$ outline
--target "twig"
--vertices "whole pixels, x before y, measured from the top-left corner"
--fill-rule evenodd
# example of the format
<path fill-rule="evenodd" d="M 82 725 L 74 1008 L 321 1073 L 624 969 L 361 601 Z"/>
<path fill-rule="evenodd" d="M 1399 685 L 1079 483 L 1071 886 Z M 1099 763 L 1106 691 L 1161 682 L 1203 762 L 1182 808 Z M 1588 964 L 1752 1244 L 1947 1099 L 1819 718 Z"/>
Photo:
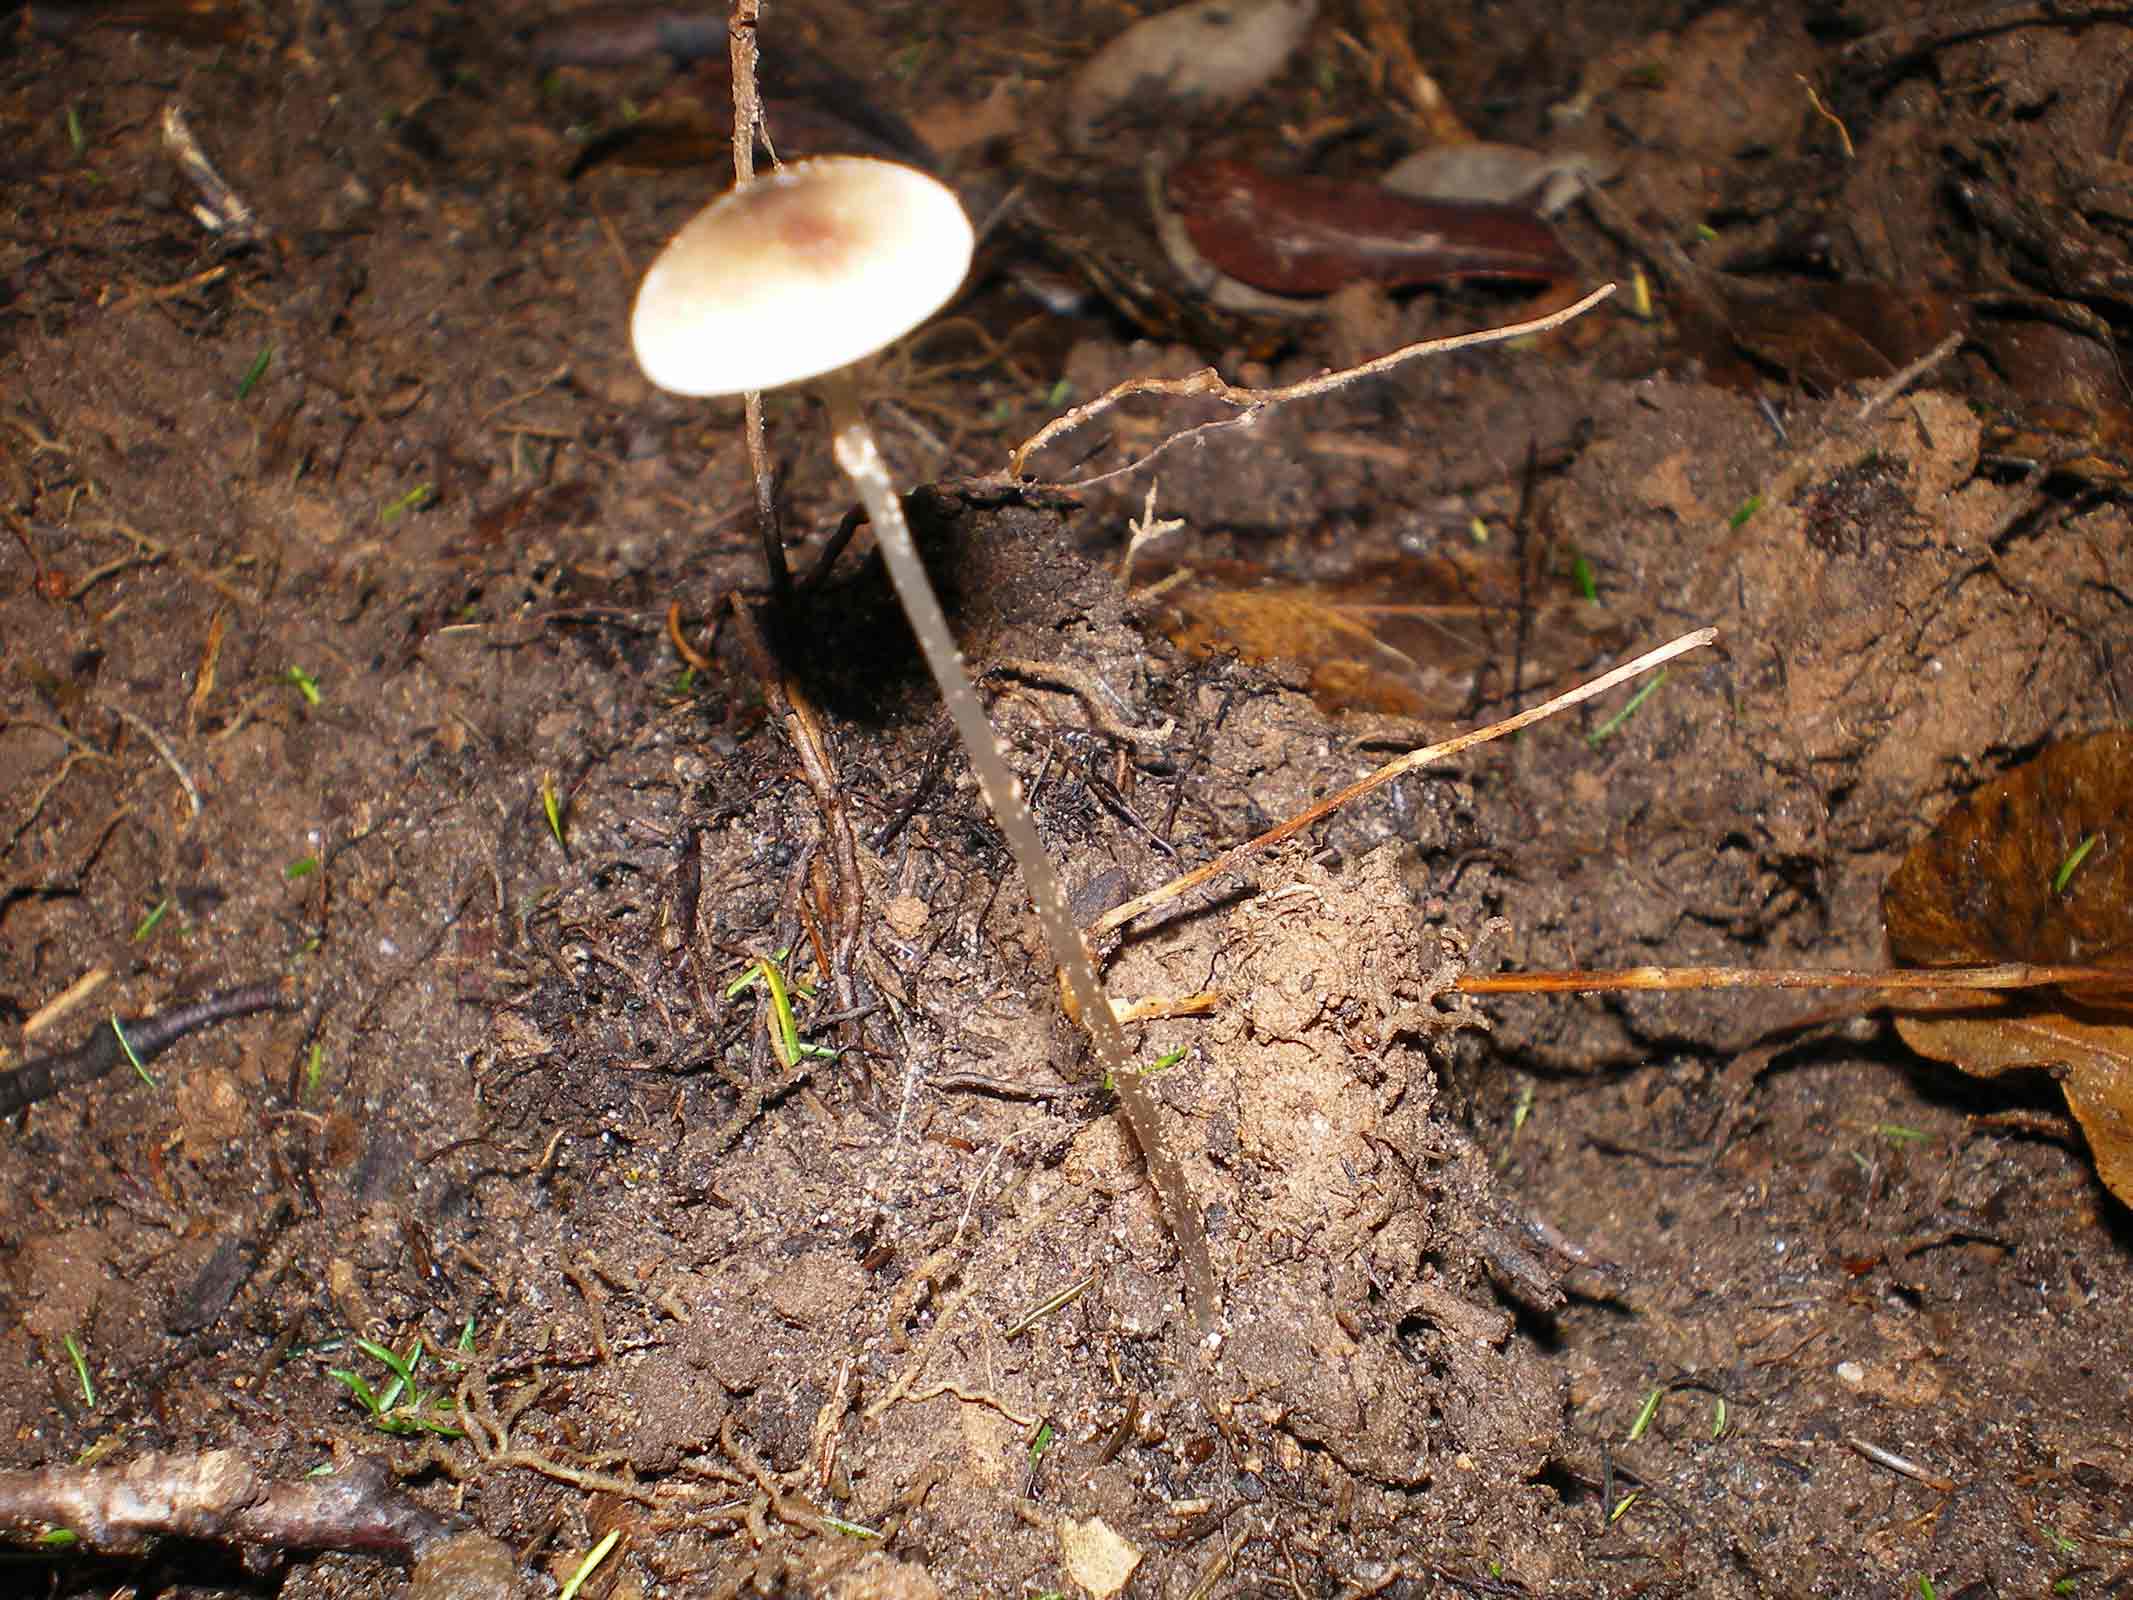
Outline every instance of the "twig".
<path fill-rule="evenodd" d="M 755 671 L 767 703 L 783 722 L 784 732 L 799 757 L 806 782 L 822 814 L 824 831 L 834 865 L 837 899 L 833 937 L 836 949 L 830 972 L 840 1004 L 848 1008 L 857 1004 L 849 973 L 865 910 L 864 885 L 857 853 L 857 840 L 818 717 L 798 687 L 787 679 L 748 609 L 736 594 L 732 607 L 738 638 Z"/>
<path fill-rule="evenodd" d="M 0 1537 L 35 1546 L 61 1529 L 75 1536 L 67 1547 L 135 1555 L 168 1537 L 296 1551 L 343 1550 L 415 1559 L 452 1531 L 446 1520 L 396 1491 L 384 1466 L 369 1457 L 355 1456 L 331 1476 L 283 1482 L 267 1479 L 230 1449 L 192 1455 L 148 1454 L 120 1469 L 63 1469 L 0 1472 Z"/>
<path fill-rule="evenodd" d="M 562 1264 L 563 1275 L 578 1289 L 585 1302 L 591 1325 L 591 1333 L 594 1349 L 603 1365 L 612 1363 L 612 1352 L 608 1342 L 604 1316 L 601 1310 L 599 1294 L 592 1280 L 591 1272 L 584 1263 L 567 1262 Z"/>
<path fill-rule="evenodd" d="M 140 733 L 175 775 L 188 800 L 192 816 L 198 817 L 202 810 L 202 801 L 196 786 L 171 746 L 155 728 L 134 712 L 108 699 L 100 698 L 95 702 Z"/>
<path fill-rule="evenodd" d="M 1946 336 L 1927 351 L 1878 385 L 1861 404 L 1857 416 L 1861 422 L 1868 420 L 1880 409 L 1945 360 L 1964 342 L 1967 334 L 1957 331 Z"/>
<path fill-rule="evenodd" d="M 89 970 L 59 994 L 41 1006 L 24 1021 L 21 1031 L 25 1040 L 33 1038 L 50 1028 L 81 1004 L 112 975 L 109 967 L 100 965 Z"/>
<path fill-rule="evenodd" d="M 1410 772 L 1545 719 L 1715 639 L 1718 631 L 1708 626 L 1675 639 L 1535 707 L 1488 726 L 1405 754 L 1356 782 L 1197 869 L 1111 909 L 1089 929 L 1098 938 L 1121 927 L 1143 913 L 1167 903 L 1231 871 L 1327 815 Z"/>
<path fill-rule="evenodd" d="M 1866 1460 L 1926 1485 L 1945 1495 L 1954 1493 L 1957 1487 L 1954 1481 L 1907 1458 L 1855 1435 L 1847 1434 L 1843 1442 Z"/>
<path fill-rule="evenodd" d="M 1129 465 L 1094 477 L 1052 487 L 1072 490 L 1140 469 L 1180 441 L 1248 424 L 1273 406 L 1321 395 L 1366 378 L 1375 377 L 1417 358 L 1548 332 L 1580 316 L 1615 293 L 1617 285 L 1608 282 L 1565 309 L 1522 323 L 1422 341 L 1353 367 L 1274 388 L 1254 389 L 1231 385 L 1211 366 L 1180 378 L 1135 377 L 1117 385 L 1109 391 L 1054 418 L 1010 454 L 1006 477 L 1020 479 L 1030 455 L 1131 397 L 1142 394 L 1209 397 L 1240 409 L 1240 414 L 1201 424 L 1173 435 Z"/>
<path fill-rule="evenodd" d="M 154 539 L 127 524 L 114 520 L 103 520 L 90 525 L 92 531 L 106 532 L 125 539 L 153 560 L 170 562 L 188 577 L 205 584 L 233 604 L 249 610 L 258 604 L 257 599 L 242 592 L 211 571 L 201 568 L 181 555 L 171 546 Z"/>
<path fill-rule="evenodd" d="M 986 669 L 985 676 L 1012 675 L 1043 686 L 1065 690 L 1081 701 L 1095 730 L 1145 755 L 1160 755 L 1170 748 L 1175 732 L 1175 721 L 1167 721 L 1159 729 L 1130 726 L 1112 704 L 1115 698 L 1093 673 L 1068 663 L 1048 662 L 1016 657 L 999 659 Z"/>
<path fill-rule="evenodd" d="M 287 1009 L 293 1000 L 286 983 L 274 981 L 213 994 L 197 1002 L 121 1023 L 124 1039 L 109 1021 L 99 1026 L 86 1043 L 71 1051 L 36 1058 L 0 1076 L 0 1120 L 65 1089 L 96 1081 L 128 1059 L 128 1046 L 134 1059 L 144 1064 L 188 1034 L 213 1023 L 275 1009 Z"/>
<path fill-rule="evenodd" d="M 913 1387 L 967 1305 L 981 1287 L 974 1269 L 966 1269 L 964 1281 L 937 1305 L 933 1323 L 912 1358 L 884 1392 L 865 1409 L 864 1420 L 874 1422 L 899 1403 L 910 1399 Z M 992 1269 L 1015 1262 L 1026 1252 L 1029 1241 L 1050 1227 L 1067 1208 L 1068 1200 L 1060 1196 L 1042 1207 L 1034 1207 L 1002 1232 L 986 1265 Z"/>
<path fill-rule="evenodd" d="M 455 1396 L 456 1419 L 484 1472 L 514 1466 L 591 1493 L 603 1492 L 649 1504 L 656 1503 L 652 1492 L 636 1482 L 607 1473 L 579 1468 L 512 1443 L 509 1434 L 524 1406 L 516 1403 L 508 1412 L 498 1412 L 488 1388 L 488 1363 L 471 1359 L 468 1352 L 452 1351 L 448 1357 L 464 1368 Z M 526 1405 L 537 1399 L 545 1386 L 536 1382 L 525 1396 Z"/>
<path fill-rule="evenodd" d="M 909 1394 L 906 1398 L 909 1403 L 917 1404 L 946 1394 L 966 1403 L 987 1406 L 1024 1429 L 1033 1430 L 1040 1424 L 1041 1418 L 1016 1412 L 1006 1403 L 988 1391 L 971 1390 L 960 1384 L 942 1380 L 924 1390 Z"/>
<path fill-rule="evenodd" d="M 86 760 L 107 760 L 102 754 L 84 747 L 70 748 L 50 778 L 41 784 L 24 816 L 10 831 L 4 842 L 0 842 L 0 856 L 11 852 L 22 836 L 36 821 L 47 801 L 79 762 Z"/>
<path fill-rule="evenodd" d="M 685 635 L 681 622 L 681 607 L 678 599 L 670 603 L 666 616 L 666 636 L 688 668 L 700 672 L 710 671 L 713 660 L 695 648 Z M 712 626 L 715 634 L 716 620 L 715 612 Z"/>
<path fill-rule="evenodd" d="M 762 122 L 757 75 L 760 0 L 731 0 L 729 15 L 729 53 L 732 87 L 732 151 L 736 190 L 746 188 L 753 182 L 755 141 Z M 776 506 L 774 473 L 768 452 L 761 391 L 748 391 L 744 397 L 744 436 L 751 468 L 756 516 L 774 603 L 781 605 L 789 598 L 791 583 Z"/>
<path fill-rule="evenodd" d="M 1999 991 L 2074 984 L 2133 985 L 2133 969 L 2104 966 L 2004 964 L 1993 966 L 1935 969 L 1833 970 L 1711 967 L 1642 967 L 1613 970 L 1570 970 L 1460 977 L 1453 987 L 1466 994 L 1581 993 L 1739 989 L 1818 989 Z"/>
<path fill-rule="evenodd" d="M 1093 1082 L 1077 1085 L 1043 1085 L 1012 1078 L 999 1078 L 965 1071 L 927 1078 L 924 1086 L 941 1093 L 971 1093 L 1021 1101 L 1044 1102 L 1085 1097 L 1099 1092 L 1099 1086 Z"/>

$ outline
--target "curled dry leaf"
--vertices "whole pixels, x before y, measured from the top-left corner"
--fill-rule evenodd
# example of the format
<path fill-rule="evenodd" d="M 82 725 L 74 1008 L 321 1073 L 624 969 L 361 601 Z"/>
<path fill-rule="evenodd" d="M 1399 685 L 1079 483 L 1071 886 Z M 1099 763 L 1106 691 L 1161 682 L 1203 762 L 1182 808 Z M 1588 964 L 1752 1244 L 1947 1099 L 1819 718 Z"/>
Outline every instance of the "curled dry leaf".
<path fill-rule="evenodd" d="M 1884 916 L 1893 960 L 1925 967 L 2003 963 L 2133 965 L 2133 730 L 2115 730 L 2057 744 L 1959 805 L 1910 854 L 1884 887 Z M 1897 1017 L 1898 1032 L 1913 1050 L 1982 1077 L 2022 1067 L 2051 1069 L 2090 1141 L 2101 1179 L 2121 1200 L 2133 1204 L 2133 971 L 2127 984 L 2016 996 L 1950 996 Z"/>

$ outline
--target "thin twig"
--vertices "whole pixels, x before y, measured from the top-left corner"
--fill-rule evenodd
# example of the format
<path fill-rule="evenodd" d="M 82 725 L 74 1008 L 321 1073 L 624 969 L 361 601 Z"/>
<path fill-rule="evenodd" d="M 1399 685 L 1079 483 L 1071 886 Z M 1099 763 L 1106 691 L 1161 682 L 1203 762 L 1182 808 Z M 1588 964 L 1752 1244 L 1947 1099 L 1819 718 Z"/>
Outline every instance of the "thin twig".
<path fill-rule="evenodd" d="M 973 1390 L 957 1383 L 941 1381 L 924 1390 L 911 1393 L 906 1398 L 909 1403 L 916 1404 L 945 1395 L 951 1396 L 965 1403 L 990 1407 L 1008 1420 L 1027 1430 L 1034 1430 L 1043 1419 L 1033 1414 L 1018 1413 L 1006 1403 L 988 1391 Z"/>
<path fill-rule="evenodd" d="M 1963 331 L 1948 334 L 1931 348 L 1875 387 L 1860 406 L 1857 414 L 1859 422 L 1869 420 L 1880 409 L 1945 360 L 1961 346 L 1967 336 Z"/>
<path fill-rule="evenodd" d="M 1319 395 L 1392 370 L 1414 359 L 1548 332 L 1580 316 L 1614 294 L 1617 286 L 1608 282 L 1567 308 L 1527 322 L 1418 342 L 1356 366 L 1275 388 L 1255 389 L 1231 385 L 1211 366 L 1180 378 L 1138 377 L 1124 381 L 1109 391 L 1054 418 L 1010 454 L 1007 477 L 1020 480 L 1029 457 L 1059 437 L 1078 428 L 1128 398 L 1142 394 L 1209 397 L 1241 409 L 1238 415 L 1195 426 L 1173 435 L 1129 465 L 1090 478 L 1050 487 L 1074 490 L 1140 469 L 1180 441 L 1248 424 L 1274 406 Z"/>
<path fill-rule="evenodd" d="M 1161 755 L 1170 749 L 1175 733 L 1175 722 L 1169 719 L 1159 728 L 1140 728 L 1127 723 L 1116 707 L 1117 697 L 1091 672 L 1068 663 L 1011 657 L 998 659 L 986 669 L 985 676 L 1012 675 L 1040 685 L 1066 690 L 1083 703 L 1095 730 L 1146 755 Z"/>
<path fill-rule="evenodd" d="M 177 784 L 185 792 L 195 818 L 201 815 L 201 792 L 192 785 L 192 776 L 171 748 L 171 743 L 143 719 L 115 701 L 99 699 L 96 703 L 143 737 L 162 759 L 162 763 L 177 774 Z"/>
<path fill-rule="evenodd" d="M 1953 1494 L 1958 1486 L 1954 1481 L 1890 1450 L 1852 1434 L 1847 1434 L 1844 1441 L 1852 1450 L 1867 1460 L 1925 1485 L 1945 1495 Z"/>
<path fill-rule="evenodd" d="M 40 786 L 26 814 L 10 831 L 4 842 L 0 842 L 0 857 L 9 853 L 38 818 L 46 802 L 65 780 L 75 766 L 83 760 L 105 760 L 100 753 L 84 748 L 69 749 L 51 777 Z"/>
<path fill-rule="evenodd" d="M 41 1006 L 24 1021 L 21 1031 L 25 1040 L 32 1039 L 51 1028 L 80 1005 L 111 977 L 111 968 L 99 965 L 86 972 L 58 995 Z"/>
<path fill-rule="evenodd" d="M 1460 977 L 1452 987 L 1466 994 L 1581 993 L 1739 989 L 1818 989 L 1999 991 L 2074 984 L 2133 985 L 2133 969 L 2103 966 L 2004 964 L 1992 966 L 1939 969 L 1762 969 L 1698 966 L 1533 972 Z"/>
<path fill-rule="evenodd" d="M 754 145 L 762 121 L 757 75 L 760 0 L 731 0 L 729 15 L 729 52 L 732 86 L 732 150 L 736 190 L 745 189 L 754 181 Z M 744 397 L 744 437 L 750 463 L 757 522 L 774 603 L 782 605 L 789 598 L 791 583 L 776 506 L 774 473 L 767 446 L 762 392 L 749 390 Z"/>
<path fill-rule="evenodd" d="M 818 716 L 797 685 L 786 678 L 750 612 L 736 594 L 732 607 L 738 636 L 773 712 L 780 715 L 787 737 L 801 761 L 804 778 L 821 811 L 825 836 L 835 868 L 837 899 L 832 935 L 836 949 L 830 972 L 840 1004 L 848 1008 L 858 1004 L 850 979 L 851 963 L 864 918 L 864 882 L 859 865 L 856 836 Z"/>
<path fill-rule="evenodd" d="M 0 1118 L 9 1117 L 27 1106 L 66 1089 L 94 1082 L 127 1060 L 143 1065 L 185 1036 L 208 1025 L 269 1010 L 286 1009 L 293 1003 L 293 988 L 286 980 L 251 985 L 210 995 L 194 1003 L 120 1023 L 115 1017 L 100 1025 L 83 1045 L 65 1052 L 39 1057 L 0 1075 Z"/>
<path fill-rule="evenodd" d="M 899 1403 L 909 1400 L 915 1383 L 950 1332 L 965 1306 L 983 1288 L 974 1267 L 965 1269 L 964 1281 L 936 1305 L 933 1325 L 920 1342 L 917 1352 L 885 1390 L 865 1409 L 864 1420 L 874 1422 Z M 985 1265 L 994 1269 L 1015 1261 L 1025 1254 L 1030 1240 L 1045 1232 L 1068 1207 L 1065 1197 L 1056 1197 L 1045 1206 L 1032 1206 L 998 1236 Z"/>
<path fill-rule="evenodd" d="M 1143 913 L 1171 901 L 1239 867 L 1327 815 L 1410 772 L 1548 718 L 1717 638 L 1717 629 L 1706 627 L 1675 639 L 1535 707 L 1488 726 L 1406 754 L 1201 867 L 1110 910 L 1089 929 L 1098 938 L 1121 927 Z"/>

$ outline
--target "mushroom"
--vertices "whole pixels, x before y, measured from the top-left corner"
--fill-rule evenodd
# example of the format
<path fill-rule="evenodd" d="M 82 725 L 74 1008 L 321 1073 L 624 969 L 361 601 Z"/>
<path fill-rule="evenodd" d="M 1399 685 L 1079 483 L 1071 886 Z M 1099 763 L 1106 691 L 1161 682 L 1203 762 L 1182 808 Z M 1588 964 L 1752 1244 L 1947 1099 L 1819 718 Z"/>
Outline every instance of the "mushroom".
<path fill-rule="evenodd" d="M 1058 966 L 1148 1164 L 1185 1264 L 1193 1320 L 1205 1328 L 1216 1311 L 1215 1279 L 1199 1215 L 1177 1158 L 1162 1139 L 1156 1105 L 1136 1066 L 1002 746 L 992 729 L 916 550 L 901 502 L 860 404 L 851 366 L 910 330 L 944 304 L 962 283 L 974 249 L 973 231 L 953 191 L 915 169 L 871 158 L 831 157 L 795 163 L 719 198 L 686 224 L 649 268 L 636 298 L 630 331 L 637 360 L 653 384 L 689 396 L 718 396 L 811 382 L 826 403 L 835 458 L 859 493 L 903 608 L 972 764 L 980 789 L 1014 855 Z"/>

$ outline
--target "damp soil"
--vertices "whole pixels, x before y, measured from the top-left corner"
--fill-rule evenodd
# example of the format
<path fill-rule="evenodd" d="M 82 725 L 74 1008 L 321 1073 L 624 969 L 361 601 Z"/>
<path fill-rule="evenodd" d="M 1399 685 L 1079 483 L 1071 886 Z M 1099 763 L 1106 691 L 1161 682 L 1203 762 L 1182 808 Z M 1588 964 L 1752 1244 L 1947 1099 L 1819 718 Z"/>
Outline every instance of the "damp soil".
<path fill-rule="evenodd" d="M 1891 394 L 1689 349 L 1653 235 L 1947 296 L 2048 297 L 2006 200 L 2116 174 L 2124 22 L 2043 18 L 1950 44 L 1882 34 L 1897 6 L 1437 7 L 1421 54 L 1478 132 L 1532 144 L 1583 83 L 1623 183 L 1559 224 L 1587 279 L 1658 279 L 1655 312 L 1617 302 L 1550 340 L 1417 362 L 1074 490 L 1215 411 L 1144 399 L 1003 478 L 1008 451 L 1064 406 L 1123 378 L 1203 365 L 1261 384 L 1536 309 L 1509 288 L 1347 297 L 1334 318 L 1195 348 L 1089 297 L 1027 294 L 1013 228 L 952 320 L 870 371 L 872 405 L 965 648 L 1085 922 L 1420 744 L 1697 625 L 1720 631 L 1623 717 L 1632 690 L 1405 777 L 1104 945 L 1113 992 L 1156 1012 L 1133 1032 L 1208 1232 L 1224 1294 L 1215 1327 L 1190 1323 L 1175 1248 L 1133 1142 L 1060 1008 L 1033 918 L 862 535 L 824 579 L 770 611 L 736 406 L 658 395 L 629 359 L 626 307 L 650 253 L 721 180 L 715 138 L 655 159 L 583 160 L 628 114 L 712 122 L 665 57 L 536 71 L 519 10 L 360 1 L 121 18 L 36 7 L 0 56 L 8 214 L 0 223 L 0 993 L 12 1065 L 241 984 L 282 984 L 287 1008 L 214 1025 L 19 1111 L 0 1136 L 0 1462 L 27 1470 L 232 1447 L 273 1478 L 375 1455 L 410 1495 L 510 1546 L 524 1594 L 550 1593 L 607 1532 L 621 1537 L 585 1594 L 1609 1595 L 2116 1594 L 2133 1582 L 2133 1233 L 2045 1078 L 1971 1083 L 1908 1055 L 1884 1024 L 1799 995 L 1463 999 L 1462 971 L 1646 964 L 1876 965 L 1881 881 L 1948 803 L 2051 739 L 2127 720 L 2133 545 L 2101 425 L 2011 464 L 2000 427 L 2020 375 L 1971 346 Z M 1130 12 L 1045 4 L 778 7 L 773 16 L 939 146 L 973 204 L 1132 172 L 1120 145 L 1074 155 L 1040 138 L 1057 86 Z M 1212 137 L 1341 162 L 1404 126 L 1366 7 L 1330 6 L 1296 62 Z M 10 1557 L 17 1593 L 389 1597 L 410 1577 L 378 1557 L 172 1547 L 140 1561 Z M 809 401 L 770 400 L 783 528 L 804 570 L 847 509 Z M 1314 594 L 1319 660 L 1208 629 L 1206 592 Z M 246 245 L 206 233 L 163 130 L 172 106 L 259 223 Z M 333 1369 L 388 1379 L 357 1339 L 423 1354 L 417 1431 L 379 1428 Z M 1442 571 L 1526 574 L 1490 606 L 1426 588 Z M 801 1049 L 779 1038 L 766 966 L 791 990 Z M 1129 524 L 1178 520 L 1121 578 Z M 425 1596 L 499 1592 L 429 1573 Z"/>

